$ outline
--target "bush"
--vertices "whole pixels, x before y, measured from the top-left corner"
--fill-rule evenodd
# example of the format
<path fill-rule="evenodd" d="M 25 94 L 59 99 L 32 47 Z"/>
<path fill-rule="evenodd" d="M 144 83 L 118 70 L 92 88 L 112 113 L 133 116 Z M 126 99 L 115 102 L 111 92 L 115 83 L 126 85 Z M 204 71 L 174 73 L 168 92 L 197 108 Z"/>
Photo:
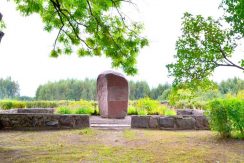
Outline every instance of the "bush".
<path fill-rule="evenodd" d="M 139 111 L 143 112 L 144 114 L 145 112 L 145 111 L 150 115 L 156 115 L 154 114 L 158 115 L 163 112 L 161 111 L 162 109 L 160 108 L 161 106 L 159 101 L 153 100 L 149 98 L 141 98 L 143 99 L 139 99 L 136 103 L 135 106 L 137 109 L 139 115 Z M 141 111 L 142 110 L 144 111 Z"/>
<path fill-rule="evenodd" d="M 94 110 L 91 115 L 100 115 L 98 107 L 94 108 Z"/>
<path fill-rule="evenodd" d="M 148 115 L 148 114 L 147 110 L 143 109 L 139 109 L 141 110 L 138 110 L 138 115 Z"/>
<path fill-rule="evenodd" d="M 28 101 L 30 102 L 26 102 L 26 108 L 53 108 L 58 107 L 58 102 L 50 101 Z"/>
<path fill-rule="evenodd" d="M 13 107 L 13 103 L 10 101 L 4 101 L 3 103 L 3 100 L 0 104 L 0 108 L 6 110 L 11 109 Z"/>
<path fill-rule="evenodd" d="M 175 110 L 170 109 L 166 109 L 164 115 L 167 116 L 175 116 L 176 114 Z"/>
<path fill-rule="evenodd" d="M 90 115 L 94 113 L 94 109 L 82 107 L 80 108 L 75 109 L 73 113 L 76 114 L 86 114 Z"/>
<path fill-rule="evenodd" d="M 130 102 L 128 103 L 130 104 L 128 108 L 128 115 L 164 115 L 166 110 L 170 110 L 165 106 L 160 104 L 160 102 L 156 100 L 153 100 L 149 98 L 143 98 L 136 101 Z M 175 111 L 172 111 L 172 115 L 173 113 Z"/>
<path fill-rule="evenodd" d="M 70 103 L 66 106 L 71 109 L 72 109 L 74 114 L 84 114 L 95 115 L 99 115 L 99 109 L 97 107 L 97 103 L 93 101 L 79 100 L 81 101 L 74 101 L 68 102 Z"/>
<path fill-rule="evenodd" d="M 66 107 L 60 107 L 58 108 L 57 109 L 57 113 L 62 114 L 72 114 L 72 110 Z"/>
<path fill-rule="evenodd" d="M 237 93 L 237 98 L 240 99 L 244 100 L 244 90 L 242 90 Z"/>
<path fill-rule="evenodd" d="M 57 102 L 61 105 L 58 109 L 57 107 L 57 112 L 61 114 L 66 114 L 62 112 L 62 109 L 61 110 L 61 112 L 59 112 L 59 110 L 60 108 L 65 108 L 67 111 L 68 109 L 71 115 L 71 113 L 74 114 L 82 114 L 95 115 L 99 115 L 99 110 L 97 106 L 97 103 L 93 101 L 79 100 L 81 101 L 61 101 Z"/>
<path fill-rule="evenodd" d="M 128 109 L 128 115 L 137 115 L 138 114 L 137 109 L 133 106 L 129 106 Z"/>
<path fill-rule="evenodd" d="M 244 127 L 244 101 L 239 99 L 218 99 L 211 101 L 209 104 L 209 110 L 208 117 L 209 115 L 211 129 L 219 132 L 222 137 L 228 137 L 232 136 L 232 132 L 236 132 L 244 136 L 244 131 L 243 133 Z"/>
<path fill-rule="evenodd" d="M 26 102 L 19 101 L 7 100 L 2 100 L 4 101 L 0 101 L 0 108 L 6 110 L 8 110 L 14 108 L 25 108 L 26 106 Z"/>
<path fill-rule="evenodd" d="M 58 106 L 58 102 L 50 101 L 22 101 L 6 100 L 2 100 L 4 101 L 0 101 L 0 108 L 7 110 L 9 109 L 22 108 L 53 108 Z"/>

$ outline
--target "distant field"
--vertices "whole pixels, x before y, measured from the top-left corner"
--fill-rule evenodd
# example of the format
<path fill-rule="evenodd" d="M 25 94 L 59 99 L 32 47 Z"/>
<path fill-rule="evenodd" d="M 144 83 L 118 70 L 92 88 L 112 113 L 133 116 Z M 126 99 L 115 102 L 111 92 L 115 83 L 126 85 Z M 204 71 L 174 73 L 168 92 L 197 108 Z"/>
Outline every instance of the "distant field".
<path fill-rule="evenodd" d="M 220 139 L 212 132 L 208 131 L 166 131 L 144 130 L 122 130 L 118 131 L 114 130 L 105 130 L 85 129 L 83 130 L 71 130 L 49 131 L 0 131 L 0 154 L 1 162 L 90 162 L 172 162 L 244 162 L 244 141 L 231 139 L 226 140 Z"/>

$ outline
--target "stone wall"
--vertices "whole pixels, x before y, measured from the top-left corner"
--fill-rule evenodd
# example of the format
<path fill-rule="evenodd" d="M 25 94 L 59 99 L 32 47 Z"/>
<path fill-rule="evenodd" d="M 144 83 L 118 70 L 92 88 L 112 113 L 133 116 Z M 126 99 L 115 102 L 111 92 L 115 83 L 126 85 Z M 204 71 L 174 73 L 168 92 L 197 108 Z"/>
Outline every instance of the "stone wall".
<path fill-rule="evenodd" d="M 205 130 L 209 129 L 209 126 L 207 118 L 204 116 L 132 116 L 131 119 L 131 127 L 134 128 L 148 128 L 159 129 L 178 130 Z"/>
<path fill-rule="evenodd" d="M 54 108 L 17 108 L 17 109 L 1 110 L 0 108 L 0 114 L 3 113 L 8 113 L 6 114 L 11 113 L 37 113 L 35 114 L 44 113 L 48 113 L 53 114 L 54 112 Z"/>
<path fill-rule="evenodd" d="M 42 114 L 22 113 L 17 113 L 15 114 L 0 114 L 0 129 L 59 129 L 80 128 L 85 128 L 90 126 L 89 117 L 88 115 L 68 115 L 48 114 Z"/>
<path fill-rule="evenodd" d="M 176 111 L 177 115 L 188 116 L 204 116 L 204 110 L 192 109 L 177 109 Z"/>

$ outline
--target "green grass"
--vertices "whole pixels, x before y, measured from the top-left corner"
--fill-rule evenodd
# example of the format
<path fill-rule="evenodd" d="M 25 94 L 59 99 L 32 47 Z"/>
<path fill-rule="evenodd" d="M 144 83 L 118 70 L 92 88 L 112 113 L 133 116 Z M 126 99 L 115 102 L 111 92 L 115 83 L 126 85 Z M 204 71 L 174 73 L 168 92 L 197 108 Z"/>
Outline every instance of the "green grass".
<path fill-rule="evenodd" d="M 133 130 L 129 129 L 121 131 L 107 130 L 84 129 L 82 130 L 70 130 L 48 131 L 0 131 L 0 141 L 1 139 L 0 154 L 1 162 L 85 162 L 167 162 L 236 162 L 243 162 L 244 160 L 243 151 L 244 141 L 235 139 L 220 139 L 215 133 L 208 131 L 171 131 L 149 130 Z"/>
<path fill-rule="evenodd" d="M 125 139 L 131 140 L 136 138 L 136 134 L 134 130 L 130 130 L 126 129 L 125 131 L 124 129 L 123 135 Z"/>

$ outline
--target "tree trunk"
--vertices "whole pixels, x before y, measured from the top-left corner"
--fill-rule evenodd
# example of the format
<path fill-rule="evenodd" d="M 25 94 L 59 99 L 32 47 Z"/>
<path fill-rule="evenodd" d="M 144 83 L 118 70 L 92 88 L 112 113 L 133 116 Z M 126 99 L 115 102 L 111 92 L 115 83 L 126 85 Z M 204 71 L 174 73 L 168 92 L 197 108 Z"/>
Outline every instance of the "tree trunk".
<path fill-rule="evenodd" d="M 4 35 L 4 34 L 1 30 L 0 33 L 0 43 L 1 41 L 1 40 Z M 1 21 L 3 16 L 2 15 L 0 12 L 0 21 Z"/>
<path fill-rule="evenodd" d="M 4 34 L 1 30 L 0 33 L 0 43 L 1 41 L 1 40 L 4 35 Z"/>

